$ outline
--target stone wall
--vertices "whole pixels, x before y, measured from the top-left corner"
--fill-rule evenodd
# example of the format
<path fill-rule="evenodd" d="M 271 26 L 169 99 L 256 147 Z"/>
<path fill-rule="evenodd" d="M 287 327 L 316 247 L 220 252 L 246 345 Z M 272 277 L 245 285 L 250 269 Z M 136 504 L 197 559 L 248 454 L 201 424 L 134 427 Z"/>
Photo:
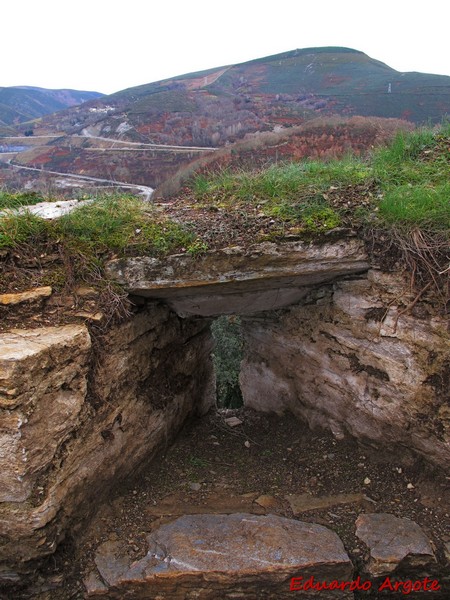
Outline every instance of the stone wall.
<path fill-rule="evenodd" d="M 400 458 L 411 451 L 425 457 L 427 461 L 447 469 L 450 462 L 450 404 L 449 400 L 450 340 L 446 320 L 429 316 L 426 305 L 416 308 L 415 314 L 398 315 L 410 299 L 405 292 L 405 284 L 398 275 L 388 275 L 372 269 L 367 276 L 348 279 L 318 288 L 299 304 L 283 312 L 269 313 L 257 320 L 249 318 L 244 322 L 246 341 L 246 356 L 243 363 L 240 380 L 245 405 L 261 410 L 281 412 L 288 409 L 314 427 L 330 428 L 337 438 L 349 434 L 383 450 L 396 449 Z"/>
<path fill-rule="evenodd" d="M 230 312 L 243 312 L 246 353 L 241 372 L 241 386 L 245 404 L 258 410 L 281 412 L 288 410 L 314 427 L 327 427 L 338 437 L 349 434 L 377 448 L 396 451 L 399 461 L 410 452 L 446 469 L 450 463 L 450 338 L 446 321 L 434 315 L 425 302 L 417 303 L 412 311 L 403 311 L 413 297 L 405 292 L 405 281 L 373 269 L 367 273 L 360 243 L 352 241 L 348 245 L 335 243 L 327 249 L 293 245 L 287 258 L 270 247 L 269 258 L 254 253 L 255 269 L 238 288 L 231 272 L 223 281 L 219 272 L 207 290 L 207 304 L 199 306 L 198 281 L 167 282 L 166 301 L 181 287 L 184 303 L 180 314 L 198 314 L 184 319 L 153 298 L 125 323 L 112 329 L 101 339 L 92 340 L 84 324 L 16 330 L 0 335 L 0 582 L 2 577 L 1 563 L 16 566 L 52 553 L 59 542 L 119 484 L 170 442 L 190 414 L 207 410 L 213 400 L 215 381 L 210 355 L 212 347 L 208 318 L 224 307 L 216 302 L 218 296 Z M 272 260 L 283 266 L 289 256 L 295 273 L 274 272 Z M 265 285 L 285 299 L 281 303 L 264 296 Z M 206 257 L 191 267 L 209 273 Z M 297 304 L 281 309 L 292 289 Z M 321 262 L 329 254 L 331 262 L 325 269 Z M 238 251 L 233 259 L 245 262 Z M 263 261 L 263 273 L 255 268 Z M 319 277 L 315 266 L 322 264 Z"/>
<path fill-rule="evenodd" d="M 205 410 L 214 397 L 214 377 L 210 360 L 211 342 L 207 321 L 182 321 L 166 307 L 155 304 L 142 310 L 123 325 L 113 328 L 104 339 L 98 340 L 92 353 L 90 336 L 84 324 L 8 332 L 0 337 L 0 564 L 17 565 L 53 552 L 70 527 L 94 510 L 115 486 L 170 442 L 188 416 L 195 410 Z"/>

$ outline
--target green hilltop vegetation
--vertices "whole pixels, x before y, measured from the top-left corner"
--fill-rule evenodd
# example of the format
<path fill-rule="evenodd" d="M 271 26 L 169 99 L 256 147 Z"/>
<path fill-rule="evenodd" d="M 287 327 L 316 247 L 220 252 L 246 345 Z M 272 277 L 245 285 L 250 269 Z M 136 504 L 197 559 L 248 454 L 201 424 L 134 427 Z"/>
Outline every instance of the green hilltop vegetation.
<path fill-rule="evenodd" d="M 254 93 L 300 95 L 300 102 L 308 100 L 307 95 L 311 94 L 322 109 L 326 108 L 336 113 L 343 113 L 371 116 L 407 118 L 415 122 L 425 122 L 430 119 L 440 119 L 450 105 L 450 77 L 418 73 L 401 73 L 359 51 L 347 48 L 325 47 L 297 50 L 253 61 L 232 67 L 210 87 L 211 91 L 225 92 L 239 78 L 242 82 L 242 88 Z"/>
<path fill-rule="evenodd" d="M 450 109 L 450 77 L 416 72 L 399 72 L 359 51 L 348 48 L 332 47 L 299 49 L 234 65 L 182 75 L 171 79 L 127 89 L 105 98 L 107 102 L 118 101 L 121 107 L 125 107 L 129 115 L 142 114 L 144 106 L 150 111 L 193 112 L 200 116 L 205 103 L 213 102 L 214 97 L 220 100 L 234 99 L 235 109 L 249 110 L 271 122 L 271 117 L 297 117 L 310 118 L 318 113 L 403 118 L 417 123 L 438 122 Z M 220 70 L 225 70 L 213 83 L 203 84 L 206 77 Z M 198 93 L 208 91 L 208 98 Z M 269 115 L 263 105 L 270 105 Z M 197 86 L 192 85 L 192 80 L 198 80 Z"/>
<path fill-rule="evenodd" d="M 27 194 L 0 192 L 0 256 L 23 253 L 44 256 L 55 252 L 64 257 L 64 267 L 46 277 L 45 284 L 67 285 L 75 278 L 98 280 L 106 259 L 115 256 L 144 255 L 161 256 L 176 252 L 186 252 L 194 257 L 223 242 L 209 233 L 215 227 L 202 223 L 205 211 L 214 218 L 232 214 L 236 222 L 270 218 L 271 233 L 247 238 L 248 245 L 268 239 L 280 242 L 293 236 L 320 243 L 331 234 L 341 238 L 348 229 L 358 230 L 361 237 L 380 237 L 384 240 L 381 251 L 405 264 L 414 259 L 417 283 L 423 286 L 435 286 L 439 294 L 448 294 L 448 252 L 450 241 L 450 183 L 448 178 L 450 155 L 450 125 L 445 125 L 439 131 L 423 130 L 399 134 L 389 146 L 377 149 L 368 160 L 351 157 L 324 162 L 310 160 L 278 165 L 252 171 L 224 171 L 197 174 L 176 200 L 191 210 L 188 220 L 175 217 L 160 207 L 129 196 L 102 196 L 55 221 L 46 221 L 27 212 L 20 214 L 14 209 L 43 199 Z M 64 271 L 70 265 L 71 275 Z"/>
<path fill-rule="evenodd" d="M 296 96 L 286 101 L 308 104 L 308 94 L 327 102 L 335 113 L 345 112 L 352 114 L 400 118 L 405 115 L 415 122 L 425 122 L 430 119 L 441 118 L 450 107 L 450 77 L 416 72 L 402 73 L 377 60 L 371 58 L 362 52 L 348 48 L 336 47 L 299 49 L 238 64 L 181 75 L 175 78 L 123 90 L 108 97 L 108 101 L 116 99 L 142 102 L 143 97 L 156 96 L 150 104 L 163 108 L 163 104 L 171 94 L 183 89 L 183 84 L 195 79 L 201 81 L 221 68 L 226 70 L 214 83 L 207 85 L 208 93 L 219 96 L 228 95 L 238 96 L 243 94 L 248 96 L 282 94 Z M 437 111 L 438 115 L 430 113 L 430 105 Z M 205 87 L 200 82 L 198 88 Z"/>
<path fill-rule="evenodd" d="M 290 127 L 320 116 L 340 115 L 346 117 L 354 115 L 403 119 L 418 124 L 439 124 L 450 110 L 450 77 L 413 72 L 399 72 L 357 50 L 337 47 L 299 49 L 242 63 L 177 76 L 172 78 L 127 89 L 89 103 L 75 111 L 66 111 L 44 119 L 43 128 L 77 134 L 85 127 L 95 127 L 99 135 L 114 137 L 118 124 L 118 114 L 127 126 L 126 132 L 120 131 L 121 139 L 166 144 L 196 145 L 219 147 L 242 138 L 247 133 L 273 130 L 275 126 Z"/>

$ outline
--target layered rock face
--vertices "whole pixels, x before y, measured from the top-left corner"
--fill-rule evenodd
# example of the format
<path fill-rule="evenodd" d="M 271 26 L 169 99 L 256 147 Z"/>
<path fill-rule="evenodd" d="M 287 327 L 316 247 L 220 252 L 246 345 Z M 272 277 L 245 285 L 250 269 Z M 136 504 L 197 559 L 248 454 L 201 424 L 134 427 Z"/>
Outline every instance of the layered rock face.
<path fill-rule="evenodd" d="M 111 330 L 102 342 L 95 361 L 91 357 L 91 340 L 85 325 L 40 328 L 33 330 L 16 330 L 0 335 L 0 563 L 18 564 L 51 553 L 73 523 L 92 511 L 111 489 L 169 442 L 192 411 L 205 409 L 214 396 L 214 379 L 209 357 L 211 349 L 208 322 L 181 321 L 166 307 L 154 305 L 138 313 L 126 323 Z"/>
<path fill-rule="evenodd" d="M 211 317 L 227 314 L 239 314 L 244 315 L 273 310 L 295 304 L 307 295 L 310 290 L 324 282 L 329 282 L 346 275 L 368 271 L 369 265 L 363 243 L 353 237 L 319 245 L 303 242 L 286 242 L 282 244 L 267 242 L 254 245 L 248 248 L 234 247 L 209 252 L 201 256 L 175 255 L 163 260 L 146 257 L 113 260 L 108 264 L 109 273 L 131 293 L 148 298 L 155 298 L 164 301 L 180 316 L 185 317 L 193 315 Z"/>
<path fill-rule="evenodd" d="M 1 336 L 0 357 L 0 404 L 2 412 L 2 428 L 0 432 L 0 502 L 23 503 L 29 499 L 40 474 L 47 471 L 55 457 L 57 450 L 79 425 L 87 388 L 86 378 L 91 340 L 85 326 L 76 325 L 56 328 L 49 327 L 36 330 L 15 331 Z"/>
<path fill-rule="evenodd" d="M 422 455 L 429 461 L 444 468 L 450 464 L 450 411 L 448 402 L 450 349 L 450 341 L 445 320 L 424 315 L 419 318 L 409 314 L 400 315 L 399 298 L 404 299 L 405 287 L 400 277 L 371 270 L 367 276 L 344 280 L 317 289 L 297 305 L 281 313 L 270 313 L 258 320 L 249 318 L 245 321 L 246 353 L 241 372 L 240 381 L 245 404 L 259 410 L 282 412 L 288 409 L 314 427 L 327 427 L 338 437 L 348 434 L 384 449 L 402 448 L 399 457 L 412 451 Z"/>
<path fill-rule="evenodd" d="M 178 254 L 163 261 L 151 258 L 136 258 L 113 261 L 109 266 L 110 273 L 133 294 L 165 301 L 182 317 L 193 315 L 210 317 L 222 314 L 239 314 L 243 316 L 246 342 L 246 356 L 242 366 L 240 381 L 245 404 L 257 410 L 281 412 L 288 409 L 311 425 L 330 428 L 337 437 L 348 433 L 357 438 L 386 449 L 397 447 L 420 454 L 428 461 L 445 468 L 450 464 L 450 338 L 446 319 L 429 316 L 426 305 L 415 306 L 415 313 L 405 309 L 414 298 L 400 273 L 389 274 L 370 268 L 370 261 L 360 240 L 351 237 L 319 245 L 303 242 L 265 243 L 246 248 L 231 248 L 210 252 L 197 258 Z"/>

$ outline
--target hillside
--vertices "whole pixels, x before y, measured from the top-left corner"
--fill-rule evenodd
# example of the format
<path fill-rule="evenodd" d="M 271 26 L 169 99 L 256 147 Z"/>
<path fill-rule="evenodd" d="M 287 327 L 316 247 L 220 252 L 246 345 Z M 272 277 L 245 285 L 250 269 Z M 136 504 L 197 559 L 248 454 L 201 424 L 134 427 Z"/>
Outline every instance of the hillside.
<path fill-rule="evenodd" d="M 450 111 L 450 77 L 418 73 L 401 73 L 357 50 L 331 47 L 296 50 L 235 65 L 184 75 L 167 80 L 127 89 L 81 107 L 64 112 L 45 120 L 44 125 L 55 130 L 78 133 L 84 130 L 91 134 L 153 143 L 216 146 L 235 141 L 250 132 L 271 130 L 275 127 L 297 125 L 319 115 L 339 114 L 345 116 L 358 115 L 405 119 L 415 123 L 438 122 Z"/>
<path fill-rule="evenodd" d="M 95 92 L 64 89 L 52 90 L 43 88 L 22 86 L 15 87 L 6 87 L 0 88 L 0 125 L 15 125 L 35 119 L 87 101 L 99 98 L 102 94 Z"/>
<path fill-rule="evenodd" d="M 360 154 L 374 143 L 373 133 L 361 135 L 352 128 L 351 132 L 339 135 L 339 140 L 320 138 L 331 135 L 332 119 L 373 118 L 394 120 L 405 127 L 423 122 L 439 124 L 450 111 L 450 77 L 417 73 L 401 73 L 359 51 L 346 48 L 327 47 L 296 50 L 247 62 L 189 74 L 124 90 L 44 117 L 33 125 L 35 136 L 57 134 L 59 138 L 17 156 L 15 162 L 29 167 L 66 173 L 74 173 L 158 187 L 209 149 L 218 149 L 265 132 L 282 136 L 298 127 L 322 119 L 322 126 L 315 129 L 314 140 L 302 134 L 295 143 L 281 138 L 271 160 L 341 154 L 354 149 Z M 377 143 L 386 137 L 382 131 L 392 130 L 392 124 L 380 125 Z M 254 143 L 250 159 L 257 161 L 261 149 Z M 181 145 L 183 150 L 154 147 L 148 145 Z M 185 146 L 201 149 L 184 151 Z M 265 150 L 260 160 L 267 158 Z M 313 141 L 314 151 L 309 150 Z"/>
<path fill-rule="evenodd" d="M 200 169 L 217 170 L 225 167 L 238 168 L 255 168 L 280 161 L 297 161 L 305 157 L 327 159 L 343 156 L 350 152 L 359 156 L 365 156 L 373 147 L 382 145 L 392 138 L 398 130 L 409 130 L 415 126 L 407 121 L 369 117 L 323 117 L 311 120 L 301 125 L 274 132 L 260 132 L 249 135 L 245 139 L 218 149 L 195 150 L 188 147 L 169 149 L 139 143 L 79 136 L 58 137 L 41 146 L 31 146 L 14 157 L 14 164 L 36 168 L 35 176 L 40 179 L 46 171 L 65 173 L 77 173 L 82 175 L 138 184 L 157 188 L 156 196 L 172 196 L 192 173 Z M 11 173 L 5 168 L 0 174 L 0 184 L 8 185 L 8 172 L 15 183 L 15 188 L 20 189 L 18 170 Z M 22 185 L 29 184 L 32 172 L 28 170 L 20 173 Z M 26 138 L 27 143 L 40 142 L 39 137 Z"/>

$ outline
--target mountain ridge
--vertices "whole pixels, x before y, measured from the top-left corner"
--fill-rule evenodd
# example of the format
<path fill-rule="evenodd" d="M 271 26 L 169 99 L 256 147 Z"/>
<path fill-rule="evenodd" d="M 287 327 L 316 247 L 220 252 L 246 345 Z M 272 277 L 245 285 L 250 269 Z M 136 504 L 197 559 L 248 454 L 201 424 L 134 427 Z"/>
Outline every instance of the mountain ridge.
<path fill-rule="evenodd" d="M 413 72 L 400 72 L 358 50 L 342 47 L 326 47 L 297 49 L 236 64 L 196 71 L 126 89 L 41 118 L 34 126 L 34 136 L 53 135 L 53 139 L 46 144 L 21 153 L 15 160 L 20 164 L 61 172 L 84 174 L 157 187 L 199 156 L 194 151 L 175 154 L 166 146 L 199 147 L 217 149 L 265 132 L 279 132 L 298 127 L 318 118 L 323 120 L 314 136 L 314 146 L 319 153 L 342 153 L 356 148 L 360 153 L 372 143 L 371 125 L 361 127 L 364 132 L 361 137 L 354 131 L 338 132 L 342 139 L 323 142 L 330 134 L 330 119 L 335 117 L 392 120 L 407 125 L 440 123 L 450 112 L 450 77 Z M 295 159 L 308 155 L 308 135 L 299 132 L 299 140 L 286 142 L 295 154 Z M 375 127 L 391 131 L 393 123 L 379 124 Z M 275 155 L 289 159 L 280 149 Z M 114 140 L 119 140 L 124 143 L 114 146 Z M 125 142 L 134 143 L 128 149 Z"/>
<path fill-rule="evenodd" d="M 215 147 L 240 139 L 247 133 L 272 129 L 277 126 L 294 126 L 321 115 L 366 116 L 405 119 L 415 123 L 438 122 L 450 112 L 450 77 L 416 72 L 400 72 L 358 50 L 344 47 L 326 46 L 327 47 L 297 49 L 244 62 L 191 72 L 125 89 L 90 101 L 78 108 L 66 110 L 44 119 L 44 126 L 70 134 L 81 132 L 90 127 L 96 135 L 154 143 L 210 146 Z M 0 120 L 7 122 L 0 113 Z"/>
<path fill-rule="evenodd" d="M 83 91 L 65 88 L 61 89 L 50 89 L 33 86 L 11 86 L 7 87 L 0 87 L 0 121 L 7 126 L 16 125 L 71 107 L 75 106 L 102 96 L 100 92 Z"/>

